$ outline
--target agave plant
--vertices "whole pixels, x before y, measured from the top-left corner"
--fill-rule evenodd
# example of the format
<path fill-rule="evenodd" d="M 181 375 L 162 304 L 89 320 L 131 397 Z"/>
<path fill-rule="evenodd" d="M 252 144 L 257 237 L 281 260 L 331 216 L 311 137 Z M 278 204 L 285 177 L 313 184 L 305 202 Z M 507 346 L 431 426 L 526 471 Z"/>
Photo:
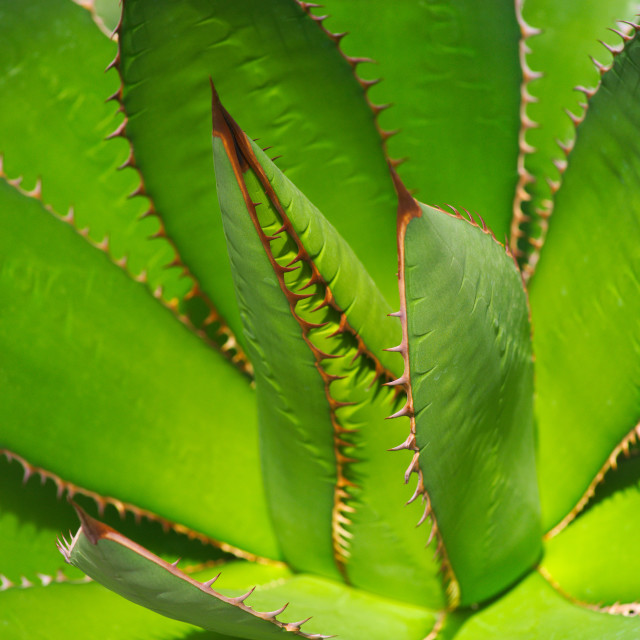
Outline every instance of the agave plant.
<path fill-rule="evenodd" d="M 471 2 L 387 3 L 327 0 L 328 19 L 314 5 L 292 0 L 126 0 L 113 36 L 107 27 L 113 6 L 58 0 L 0 2 L 1 145 L 2 428 L 0 432 L 0 637 L 14 639 L 41 638 L 213 640 L 280 637 L 413 640 L 507 638 L 637 638 L 640 634 L 640 568 L 636 551 L 640 513 L 639 417 L 640 127 L 640 43 L 632 20 L 633 3 Z"/>

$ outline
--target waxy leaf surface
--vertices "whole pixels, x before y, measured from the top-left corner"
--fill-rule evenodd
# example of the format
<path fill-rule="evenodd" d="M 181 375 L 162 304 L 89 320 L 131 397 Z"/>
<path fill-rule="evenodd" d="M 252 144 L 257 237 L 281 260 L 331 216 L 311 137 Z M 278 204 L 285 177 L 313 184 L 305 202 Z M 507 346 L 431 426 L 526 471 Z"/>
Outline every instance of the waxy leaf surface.
<path fill-rule="evenodd" d="M 399 209 L 401 289 L 404 295 L 406 368 L 402 377 L 411 389 L 412 426 L 415 430 L 415 449 L 425 487 L 449 561 L 460 588 L 460 602 L 468 604 L 488 598 L 511 584 L 535 563 L 541 552 L 538 496 L 535 486 L 532 391 L 533 373 L 527 302 L 518 268 L 491 235 L 466 220 L 417 203 L 406 192 Z M 456 587 L 451 587 L 450 600 L 457 601 Z"/>

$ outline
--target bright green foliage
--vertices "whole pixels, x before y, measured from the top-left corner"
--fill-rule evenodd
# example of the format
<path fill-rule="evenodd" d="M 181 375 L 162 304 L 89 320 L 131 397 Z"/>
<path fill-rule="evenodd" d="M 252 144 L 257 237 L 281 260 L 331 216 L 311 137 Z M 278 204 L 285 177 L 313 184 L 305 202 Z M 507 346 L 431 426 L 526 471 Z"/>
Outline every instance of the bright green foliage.
<path fill-rule="evenodd" d="M 69 0 L 0 1 L 0 348 L 0 635 L 3 639 L 228 640 L 284 637 L 398 640 L 567 639 L 631 640 L 640 636 L 637 546 L 640 514 L 640 324 L 640 117 L 640 42 L 631 23 L 606 36 L 610 52 L 596 43 L 614 18 L 631 19 L 636 6 L 629 2 L 471 1 L 400 3 L 327 0 L 326 21 L 315 7 L 296 0 L 124 0 L 115 38 L 116 2 L 101 0 L 88 9 Z M 577 83 L 588 107 L 573 124 L 561 109 L 579 110 L 570 88 Z"/>

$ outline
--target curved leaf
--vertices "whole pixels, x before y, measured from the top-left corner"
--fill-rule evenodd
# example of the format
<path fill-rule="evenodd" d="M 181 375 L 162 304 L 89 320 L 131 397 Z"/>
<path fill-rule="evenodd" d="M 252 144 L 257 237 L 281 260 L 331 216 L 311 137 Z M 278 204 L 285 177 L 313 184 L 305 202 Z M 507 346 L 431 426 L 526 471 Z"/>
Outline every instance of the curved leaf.
<path fill-rule="evenodd" d="M 239 299 L 256 366 L 264 462 L 274 520 L 287 557 L 298 568 L 312 568 L 330 577 L 336 574 L 335 563 L 351 584 L 412 602 L 442 606 L 441 589 L 436 574 L 437 568 L 413 524 L 419 519 L 418 504 L 407 510 L 404 505 L 411 495 L 401 483 L 403 465 L 409 462 L 387 452 L 403 427 L 390 428 L 384 419 L 399 407 L 396 393 L 380 385 L 395 376 L 385 366 L 390 354 L 378 358 L 373 354 L 399 340 L 399 326 L 388 315 L 385 301 L 349 247 L 320 213 L 243 134 L 214 96 L 214 153 L 221 204 Z"/>
<path fill-rule="evenodd" d="M 144 175 L 145 186 L 183 258 L 238 335 L 240 320 L 233 294 L 229 266 L 216 201 L 215 184 L 210 171 L 210 98 L 208 78 L 212 77 L 224 95 L 229 95 L 232 109 L 255 136 L 267 136 L 286 171 L 325 212 L 361 256 L 389 300 L 396 301 L 397 292 L 394 278 L 392 189 L 372 113 L 350 66 L 333 43 L 295 1 L 285 0 L 245 0 L 238 2 L 199 0 L 177 3 L 167 0 L 126 0 L 120 31 L 120 69 L 123 80 L 123 102 L 128 118 L 127 135 L 132 141 L 137 164 Z M 321 180 L 314 168 L 319 166 L 325 167 Z M 344 203 L 349 202 L 349 215 L 344 215 Z M 340 184 L 340 189 L 326 187 Z"/>
<path fill-rule="evenodd" d="M 67 559 L 109 588 L 132 600 L 167 616 L 195 623 L 203 627 L 255 640 L 292 635 L 316 639 L 325 638 L 324 626 L 332 626 L 337 633 L 346 640 L 365 637 L 374 639 L 393 638 L 411 640 L 429 632 L 435 619 L 431 612 L 355 591 L 337 583 L 308 576 L 290 577 L 285 569 L 238 563 L 225 567 L 219 580 L 215 577 L 207 582 L 198 582 L 115 531 L 79 512 L 83 525 L 69 545 L 60 548 Z M 292 617 L 308 607 L 314 621 Z M 292 602 L 292 607 L 281 606 L 287 602 Z M 258 612 L 265 607 L 266 613 Z"/>
<path fill-rule="evenodd" d="M 499 239 L 509 231 L 517 173 L 520 87 L 521 75 L 518 59 L 519 28 L 516 21 L 513 0 L 501 0 L 490 5 L 467 0 L 393 3 L 367 0 L 328 0 L 322 4 L 330 16 L 326 23 L 333 31 L 348 32 L 342 46 L 350 55 L 372 57 L 377 64 L 362 69 L 363 76 L 384 79 L 368 93 L 374 103 L 392 106 L 380 114 L 379 121 L 384 130 L 400 130 L 387 143 L 390 157 L 409 159 L 397 169 L 407 186 L 417 191 L 422 201 L 440 205 L 445 202 L 479 211 Z"/>
<path fill-rule="evenodd" d="M 570 155 L 570 165 L 556 199 L 553 222 L 530 292 L 537 370 L 538 467 L 544 526 L 548 530 L 570 512 L 605 461 L 640 415 L 638 384 L 640 375 L 640 204 L 629 195 L 640 186 L 640 115 L 636 106 L 640 95 L 640 44 L 636 36 L 616 59 L 612 70 L 603 75 L 601 88 L 590 101 L 585 120 L 578 128 L 576 144 Z"/>
<path fill-rule="evenodd" d="M 0 180 L 0 290 L 3 301 L 0 337 L 3 353 L 0 374 L 3 384 L 0 411 L 4 417 L 0 445 L 73 485 L 146 509 L 199 532 L 265 556 L 279 556 L 267 513 L 260 474 L 254 396 L 244 377 L 155 300 L 143 284 L 135 281 L 105 253 L 88 243 L 69 223 L 53 214 L 37 200 L 22 194 L 4 180 Z M 184 486 L 194 488 L 190 498 L 184 494 Z"/>
<path fill-rule="evenodd" d="M 422 494 L 426 515 L 434 518 L 432 533 L 439 536 L 450 601 L 469 604 L 491 597 L 521 576 L 536 561 L 541 552 L 538 496 L 535 484 L 533 428 L 533 373 L 527 301 L 518 269 L 500 244 L 476 224 L 417 203 L 399 183 L 399 247 L 405 371 L 397 383 L 407 386 L 409 398 L 405 411 L 411 420 L 411 434 L 403 446 L 415 453 L 406 475 L 418 474 L 417 495 Z"/>

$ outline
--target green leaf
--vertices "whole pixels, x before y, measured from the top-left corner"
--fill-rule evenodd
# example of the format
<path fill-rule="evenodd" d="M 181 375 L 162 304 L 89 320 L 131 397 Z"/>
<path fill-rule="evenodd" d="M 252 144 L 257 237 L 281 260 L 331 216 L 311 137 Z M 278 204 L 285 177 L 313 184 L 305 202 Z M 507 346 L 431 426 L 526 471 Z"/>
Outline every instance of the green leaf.
<path fill-rule="evenodd" d="M 403 446 L 416 453 L 406 475 L 418 474 L 416 497 L 422 493 L 426 516 L 434 517 L 432 535 L 439 536 L 444 570 L 451 603 L 471 604 L 494 595 L 520 577 L 538 558 L 541 551 L 538 497 L 535 482 L 533 427 L 533 372 L 527 302 L 519 271 L 502 246 L 485 230 L 467 220 L 417 203 L 399 183 L 400 202 L 399 215 L 400 284 L 404 338 L 405 371 L 397 383 L 405 385 L 410 393 L 405 412 L 411 419 L 411 433 Z"/>
<path fill-rule="evenodd" d="M 636 36 L 616 59 L 612 70 L 603 76 L 601 88 L 590 101 L 585 120 L 578 128 L 576 144 L 570 155 L 570 165 L 556 199 L 552 226 L 530 289 L 537 370 L 538 471 L 545 530 L 552 527 L 571 511 L 616 446 L 637 422 L 640 415 L 638 384 L 640 377 L 640 203 L 629 195 L 640 186 L 640 148 L 637 142 L 640 122 L 637 104 L 640 97 L 640 44 Z"/>
<path fill-rule="evenodd" d="M 78 488 L 129 503 L 199 532 L 265 556 L 279 556 L 267 514 L 260 473 L 254 396 L 243 376 L 155 300 L 147 288 L 115 265 L 107 253 L 91 245 L 69 223 L 0 179 L 0 289 L 3 301 L 0 341 L 3 353 L 0 374 L 4 391 L 0 405 L 3 422 L 1 445 Z M 193 487 L 191 497 L 185 496 L 183 486 Z"/>
<path fill-rule="evenodd" d="M 543 72 L 528 85 L 527 91 L 534 99 L 526 108 L 528 119 L 541 125 L 527 130 L 526 141 L 535 150 L 525 156 L 525 166 L 537 179 L 526 188 L 533 198 L 525 211 L 535 219 L 531 231 L 535 238 L 545 234 L 541 226 L 547 226 L 534 214 L 541 210 L 547 212 L 552 208 L 553 191 L 546 178 L 558 180 L 562 175 L 552 161 L 560 161 L 560 169 L 566 158 L 557 143 L 570 144 L 575 136 L 574 126 L 565 109 L 580 117 L 584 110 L 585 95 L 573 88 L 579 86 L 589 89 L 596 87 L 600 79 L 598 71 L 588 58 L 595 57 L 601 64 L 610 65 L 612 57 L 599 41 L 618 47 L 622 39 L 608 28 L 628 29 L 627 25 L 616 24 L 616 20 L 633 20 L 638 11 L 638 4 L 629 0 L 591 0 L 576 2 L 556 2 L 552 0 L 526 0 L 523 9 L 525 21 L 542 32 L 526 40 L 530 52 L 526 57 L 527 64 L 533 71 Z"/>
<path fill-rule="evenodd" d="M 579 600 L 593 604 L 612 605 L 616 603 L 627 603 L 640 602 L 640 588 L 637 581 L 640 570 L 640 559 L 635 551 L 640 523 L 640 459 L 637 455 L 629 460 L 622 462 L 618 470 L 610 472 L 597 492 L 594 504 L 582 514 L 564 530 L 547 542 L 543 566 L 564 591 Z"/>
<path fill-rule="evenodd" d="M 172 565 L 164 562 L 135 543 L 79 511 L 82 526 L 70 544 L 61 545 L 62 552 L 69 561 L 109 588 L 132 600 L 167 616 L 197 624 L 202 627 L 251 639 L 281 637 L 289 631 L 293 635 L 311 638 L 327 638 L 324 626 L 334 626 L 333 630 L 346 640 L 365 637 L 379 639 L 390 638 L 411 640 L 427 633 L 433 627 L 434 615 L 426 610 L 397 603 L 350 589 L 342 585 L 310 576 L 290 577 L 287 570 L 244 563 L 232 563 L 223 569 L 221 577 L 204 583 L 194 580 Z M 299 620 L 296 616 L 308 606 L 310 610 L 302 616 L 314 615 L 313 621 Z M 283 605 L 289 601 L 293 604 L 285 613 Z M 259 612 L 264 608 L 271 611 L 266 613 Z"/>
<path fill-rule="evenodd" d="M 173 259 L 173 250 L 165 241 L 149 241 L 147 237 L 158 230 L 157 221 L 138 219 L 148 206 L 144 198 L 128 199 L 128 195 L 139 186 L 140 178 L 133 170 L 115 171 L 128 157 L 129 147 L 122 139 L 104 141 L 123 121 L 114 103 L 104 101 L 118 89 L 117 75 L 102 73 L 115 54 L 116 45 L 100 32 L 87 10 L 68 0 L 49 0 L 24 3 L 3 0 L 0 4 L 0 39 L 3 43 L 0 59 L 0 91 L 11 98 L 0 103 L 0 153 L 4 155 L 4 170 L 12 178 L 23 177 L 23 187 L 34 189 L 40 179 L 43 199 L 57 210 L 63 212 L 73 205 L 78 228 L 88 227 L 90 237 L 98 243 L 108 236 L 112 253 L 118 258 L 127 255 L 130 267 L 136 274 L 145 269 L 154 287 L 162 283 L 167 289 L 168 298 L 186 293 L 187 280 L 179 280 L 179 271 L 162 268 Z"/>
<path fill-rule="evenodd" d="M 445 202 L 479 211 L 500 240 L 508 233 L 517 178 L 516 165 L 518 150 L 519 111 L 521 75 L 518 59 L 519 30 L 512 0 L 501 0 L 487 5 L 470 0 L 456 0 L 452 2 L 412 2 L 394 3 L 366 0 L 330 0 L 322 3 L 330 17 L 325 24 L 334 31 L 348 31 L 342 46 L 349 55 L 373 57 L 377 64 L 359 67 L 364 78 L 383 78 L 382 82 L 371 89 L 368 95 L 374 103 L 392 106 L 380 115 L 379 122 L 384 130 L 400 130 L 387 143 L 390 157 L 409 159 L 398 170 L 404 182 L 426 202 L 440 205 Z"/>
<path fill-rule="evenodd" d="M 392 189 L 373 116 L 350 66 L 333 43 L 297 3 L 289 0 L 228 2 L 201 0 L 185 3 L 151 0 L 129 0 L 125 3 L 120 38 L 121 72 L 124 83 L 123 103 L 129 120 L 126 131 L 133 144 L 137 164 L 144 175 L 145 186 L 183 258 L 238 335 L 241 324 L 235 300 L 210 166 L 210 98 L 208 78 L 212 77 L 223 94 L 232 96 L 232 109 L 254 136 L 267 136 L 275 155 L 284 154 L 280 165 L 323 210 L 362 257 L 389 301 L 397 300 L 392 237 L 394 227 Z M 344 203 L 349 202 L 350 216 L 344 216 Z M 323 166 L 322 177 L 314 168 Z M 369 234 L 360 232 L 366 223 Z"/>
<path fill-rule="evenodd" d="M 408 461 L 387 451 L 402 434 L 402 425 L 391 427 L 384 419 L 400 407 L 396 393 L 380 385 L 396 377 L 384 365 L 396 356 L 384 353 L 380 360 L 372 354 L 400 340 L 400 328 L 371 279 L 348 246 L 327 221 L 243 133 L 220 104 L 214 92 L 214 156 L 222 211 L 241 309 L 256 368 L 256 382 L 260 407 L 263 454 L 272 511 L 285 555 L 295 567 L 314 570 L 330 577 L 337 575 L 335 564 L 352 584 L 413 602 L 442 606 L 441 589 L 432 555 L 424 550 L 424 539 L 413 526 L 420 516 L 418 504 L 407 510 L 404 505 L 412 494 L 401 484 L 402 472 Z M 312 296 L 301 300 L 296 292 Z"/>
<path fill-rule="evenodd" d="M 455 636 L 455 640 L 547 640 L 552 637 L 564 640 L 582 640 L 586 638 L 598 638 L 598 640 L 632 640 L 638 637 L 640 630 L 640 618 L 630 618 L 598 612 L 572 604 L 553 589 L 549 585 L 539 574 L 534 572 L 509 592 L 481 611 L 469 618 Z"/>

